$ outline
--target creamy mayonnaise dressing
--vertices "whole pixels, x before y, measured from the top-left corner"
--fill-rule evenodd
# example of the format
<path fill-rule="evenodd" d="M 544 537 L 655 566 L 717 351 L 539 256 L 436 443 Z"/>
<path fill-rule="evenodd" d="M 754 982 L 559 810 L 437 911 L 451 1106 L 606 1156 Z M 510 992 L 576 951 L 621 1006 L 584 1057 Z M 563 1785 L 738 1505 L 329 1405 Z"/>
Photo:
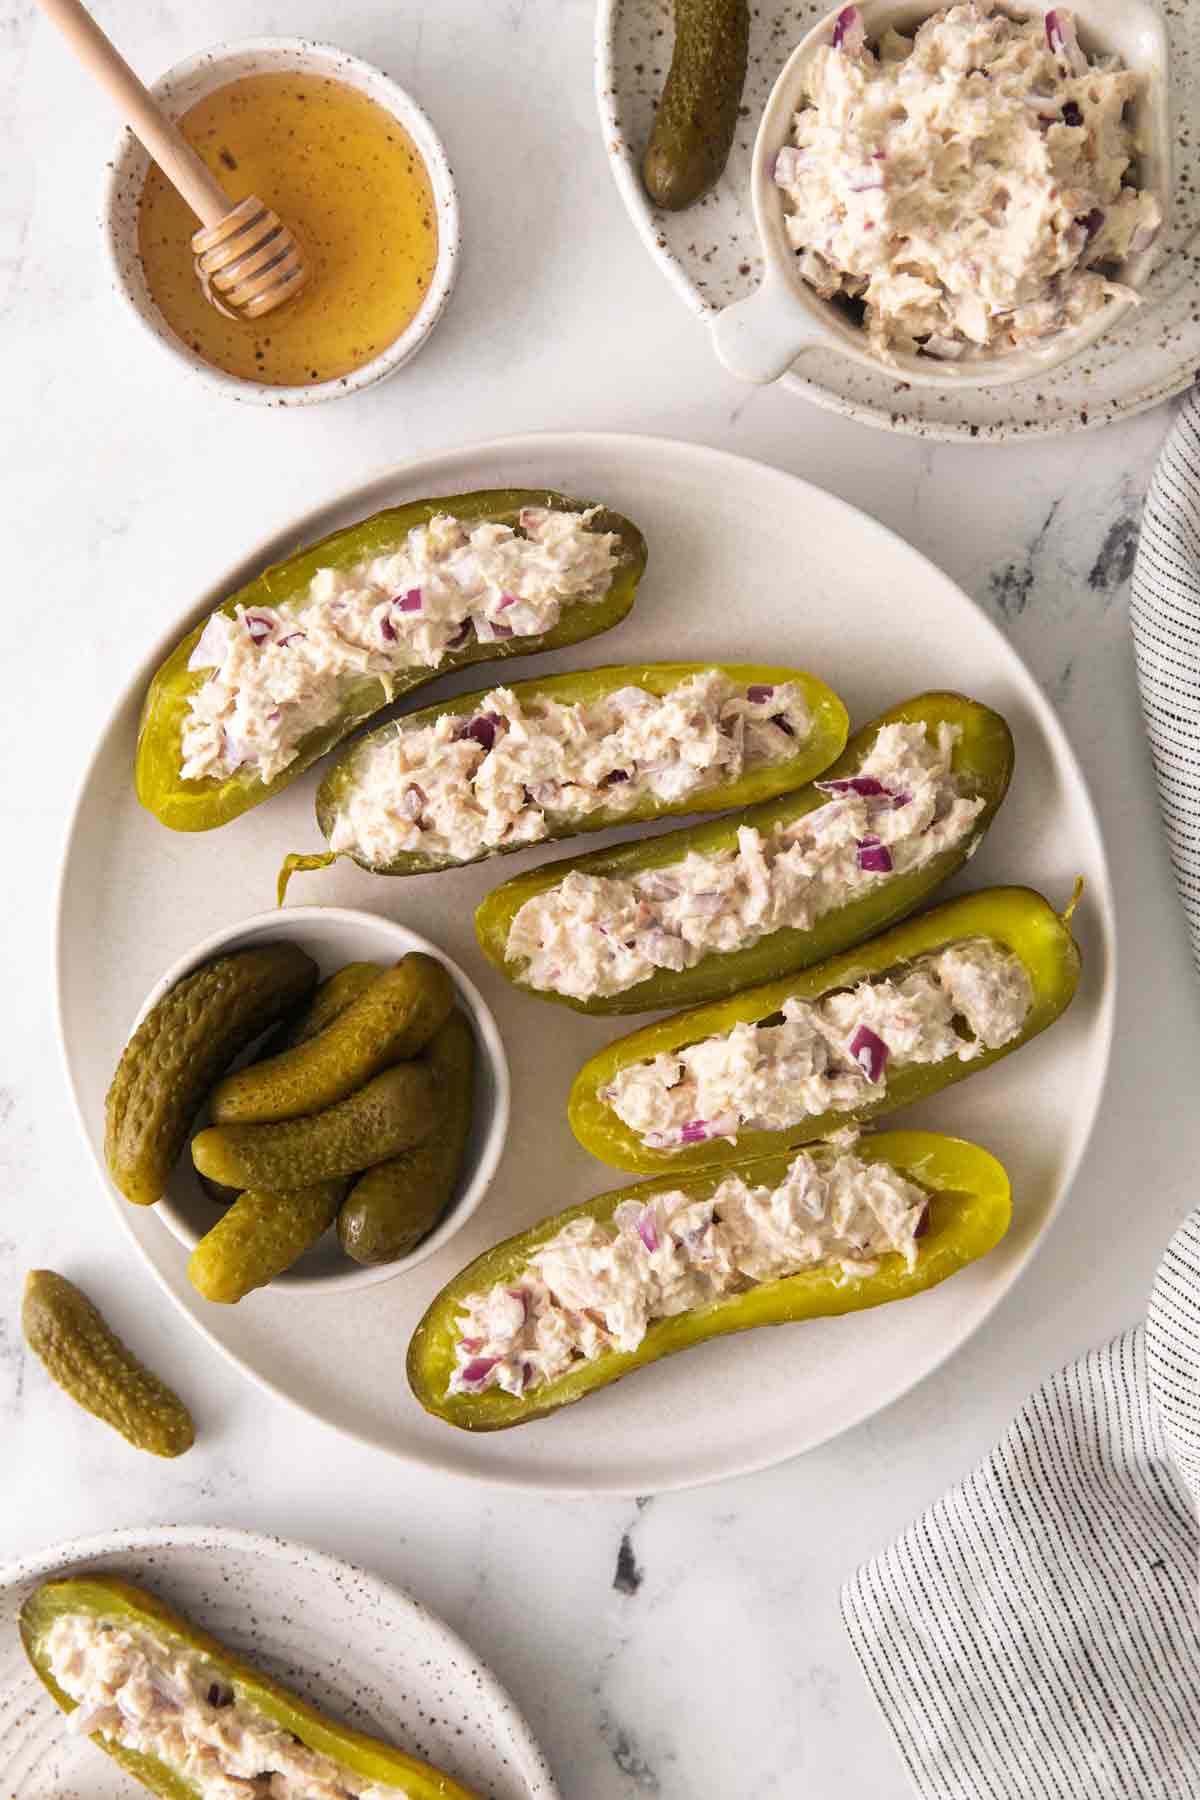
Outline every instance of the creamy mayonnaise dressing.
<path fill-rule="evenodd" d="M 646 1203 L 629 1200 L 616 1207 L 611 1223 L 576 1218 L 533 1254 L 517 1280 L 468 1297 L 458 1321 L 460 1334 L 449 1392 L 477 1393 L 496 1386 L 518 1396 L 609 1350 L 635 1351 L 654 1320 L 694 1310 L 724 1296 L 813 1267 L 836 1267 L 846 1279 L 873 1274 L 880 1256 L 896 1252 L 912 1268 L 929 1198 L 924 1190 L 886 1163 L 866 1162 L 845 1148 L 798 1153 L 779 1186 L 751 1186 L 735 1174 L 723 1179 L 706 1200 L 691 1200 L 681 1191 L 660 1193 Z"/>
<path fill-rule="evenodd" d="M 359 751 L 329 837 L 330 846 L 382 867 L 403 851 L 468 861 L 490 851 L 537 842 L 565 824 L 581 823 L 598 810 L 624 815 L 648 800 L 674 806 L 694 795 L 700 805 L 704 788 L 735 781 L 752 768 L 794 757 L 811 732 L 812 722 L 803 691 L 793 684 L 739 688 L 716 667 L 684 678 L 663 697 L 633 685 L 592 700 L 570 704 L 500 688 L 487 693 L 472 717 L 445 714 L 430 726 L 406 728 L 403 720 Z"/>
<path fill-rule="evenodd" d="M 1110 278 L 1128 256 L 1149 246 L 1163 218 L 1155 197 L 1129 184 L 1137 146 L 1124 112 L 1143 80 L 1113 57 L 1087 57 L 1077 42 L 1072 13 L 1062 8 L 1017 21 L 995 10 L 993 0 L 973 0 L 936 13 L 910 39 L 890 30 L 871 48 L 856 7 L 842 9 L 833 36 L 811 61 L 791 144 L 778 154 L 773 177 L 786 194 L 786 226 L 800 276 L 825 298 L 841 295 L 861 304 L 871 349 L 886 360 L 897 350 L 956 360 L 972 347 L 997 354 L 1082 322 L 1116 296 L 1130 293 Z"/>
<path fill-rule="evenodd" d="M 660 969 L 683 971 L 709 955 L 741 950 L 778 929 L 808 929 L 826 913 L 919 868 L 966 838 L 985 801 L 960 795 L 951 767 L 960 729 L 943 720 L 931 735 L 922 723 L 903 721 L 882 726 L 853 776 L 838 781 L 825 804 L 765 835 L 746 825 L 737 830 L 737 847 L 708 854 L 693 852 L 682 860 L 627 879 L 572 872 L 554 887 L 528 900 L 513 917 L 505 955 L 521 966 L 519 979 L 532 987 L 581 999 L 624 992 Z"/>
<path fill-rule="evenodd" d="M 1020 958 L 992 939 L 968 939 L 916 960 L 894 975 L 882 975 L 815 1001 L 788 998 L 781 1007 L 782 1023 L 767 1025 L 736 1023 L 729 1031 L 621 1070 L 601 1093 L 601 1097 L 648 1148 L 673 1149 L 715 1138 L 735 1139 L 742 1130 L 781 1130 L 826 1113 L 852 1109 L 883 1097 L 891 1069 L 955 1059 L 967 1061 L 1009 1042 L 1021 1031 L 1034 1000 L 1029 975 Z"/>
<path fill-rule="evenodd" d="M 348 690 L 367 677 L 387 678 L 413 667 L 435 668 L 449 653 L 471 642 L 486 643 L 544 634 L 556 625 L 565 606 L 604 599 L 617 564 L 616 535 L 589 529 L 596 513 L 526 507 L 519 516 L 519 530 L 493 521 L 467 526 L 445 513 L 412 530 L 401 548 L 345 569 L 319 568 L 305 594 L 277 608 L 266 606 L 213 614 L 190 656 L 188 669 L 213 671 L 191 696 L 182 734 L 182 778 L 225 778 L 245 765 L 266 783 L 292 763 L 305 736 L 335 718 Z"/>
<path fill-rule="evenodd" d="M 67 1722 L 72 1733 L 99 1734 L 128 1749 L 157 1758 L 194 1787 L 201 1800 L 406 1800 L 406 1790 L 382 1787 L 356 1775 L 331 1758 L 306 1746 L 223 1683 L 213 1664 L 200 1653 L 169 1646 L 141 1628 L 108 1623 L 86 1614 L 63 1614 L 53 1621 L 46 1644 L 51 1674 L 60 1688 L 79 1704 Z"/>

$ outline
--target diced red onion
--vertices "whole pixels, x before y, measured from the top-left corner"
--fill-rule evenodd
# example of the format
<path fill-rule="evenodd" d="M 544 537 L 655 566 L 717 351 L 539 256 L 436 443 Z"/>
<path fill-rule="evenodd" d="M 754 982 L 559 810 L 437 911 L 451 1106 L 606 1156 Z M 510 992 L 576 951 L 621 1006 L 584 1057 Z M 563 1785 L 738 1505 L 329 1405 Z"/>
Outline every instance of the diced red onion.
<path fill-rule="evenodd" d="M 448 641 L 448 649 L 456 649 L 462 646 L 469 639 L 472 629 L 472 624 L 470 620 L 465 620 L 456 635 Z"/>
<path fill-rule="evenodd" d="M 1103 228 L 1105 221 L 1105 214 L 1100 208 L 1094 208 L 1087 214 L 1077 219 L 1076 223 L 1082 225 L 1086 234 L 1087 241 L 1091 241 Z"/>
<path fill-rule="evenodd" d="M 867 798 L 889 796 L 889 791 L 876 778 L 857 776 L 848 778 L 837 778 L 815 782 L 814 786 L 820 791 L 837 794 L 853 793 L 861 797 Z"/>
<path fill-rule="evenodd" d="M 770 722 L 786 735 L 793 738 L 796 734 L 794 728 L 783 713 L 772 715 Z"/>
<path fill-rule="evenodd" d="M 532 1364 L 526 1360 L 522 1365 L 522 1391 L 526 1390 L 532 1381 L 534 1372 Z"/>
<path fill-rule="evenodd" d="M 885 185 L 885 181 L 882 171 L 869 167 L 855 173 L 846 183 L 850 192 L 859 193 L 883 189 Z"/>
<path fill-rule="evenodd" d="M 411 783 L 406 788 L 401 801 L 402 809 L 407 817 L 415 822 L 420 819 L 422 811 L 427 800 L 427 795 L 417 783 Z"/>
<path fill-rule="evenodd" d="M 882 1080 L 889 1053 L 888 1045 L 866 1025 L 860 1025 L 849 1044 L 849 1053 L 871 1083 L 877 1083 Z"/>
<path fill-rule="evenodd" d="M 523 508 L 519 515 L 519 523 L 522 529 L 528 533 L 534 534 L 544 522 L 547 515 L 547 508 Z"/>
<path fill-rule="evenodd" d="M 861 49 L 865 41 L 865 31 L 856 6 L 846 6 L 839 12 L 835 21 L 832 36 L 832 46 L 836 49 L 842 49 L 850 53 L 855 53 Z"/>
<path fill-rule="evenodd" d="M 762 704 L 774 696 L 775 690 L 774 686 L 762 684 L 753 684 L 746 689 L 746 697 L 753 704 Z"/>
<path fill-rule="evenodd" d="M 611 786 L 620 784 L 630 780 L 630 772 L 620 769 L 615 769 L 603 778 L 601 786 Z"/>
<path fill-rule="evenodd" d="M 277 640 L 280 647 L 287 646 L 298 640 L 304 641 L 307 635 L 304 631 L 296 630 L 288 633 Z"/>
<path fill-rule="evenodd" d="M 638 1220 L 636 1228 L 639 1237 L 648 1252 L 652 1254 L 660 1248 L 660 1240 L 657 1223 L 652 1207 L 645 1205 Z"/>
<path fill-rule="evenodd" d="M 1078 43 L 1074 21 L 1056 9 L 1047 12 L 1045 16 L 1045 27 L 1048 46 L 1054 55 L 1063 59 L 1076 72 L 1081 72 L 1088 65 Z"/>
<path fill-rule="evenodd" d="M 771 176 L 776 185 L 785 188 L 795 184 L 798 179 L 799 170 L 804 160 L 799 150 L 795 146 L 785 145 L 776 154 L 771 169 Z"/>
<path fill-rule="evenodd" d="M 514 634 L 514 628 L 495 621 L 488 621 L 492 633 L 495 638 L 511 638 Z"/>
<path fill-rule="evenodd" d="M 473 739 L 487 752 L 492 749 L 497 732 L 504 724 L 503 717 L 494 713 L 484 713 L 473 718 L 463 730 L 460 737 Z"/>
<path fill-rule="evenodd" d="M 267 722 L 272 723 L 278 722 L 282 715 L 281 708 L 277 707 L 266 715 Z"/>
<path fill-rule="evenodd" d="M 521 1304 L 523 1311 L 523 1319 L 527 1322 L 529 1315 L 529 1302 L 530 1298 L 528 1290 L 523 1287 L 517 1287 L 507 1289 L 509 1296 Z"/>
<path fill-rule="evenodd" d="M 859 868 L 865 872 L 880 873 L 890 873 L 893 868 L 892 856 L 889 849 L 876 836 L 866 836 L 858 842 L 857 859 Z"/>
<path fill-rule="evenodd" d="M 518 603 L 516 596 L 506 592 L 502 594 L 499 604 L 498 610 L 504 610 Z"/>
<path fill-rule="evenodd" d="M 1062 122 L 1070 127 L 1077 128 L 1084 124 L 1084 118 L 1078 103 L 1072 99 L 1067 99 L 1062 108 Z"/>
<path fill-rule="evenodd" d="M 273 622 L 259 615 L 243 614 L 246 628 L 253 642 L 257 644 L 261 643 L 272 636 L 274 629 Z"/>
<path fill-rule="evenodd" d="M 380 631 L 383 638 L 389 642 L 395 642 L 397 633 L 385 611 L 380 616 Z"/>
<path fill-rule="evenodd" d="M 692 1120 L 687 1122 L 682 1126 L 680 1134 L 680 1141 L 684 1144 L 703 1142 L 709 1135 L 707 1122 L 700 1120 Z"/>
<path fill-rule="evenodd" d="M 471 1354 L 475 1354 L 482 1349 L 484 1340 L 480 1338 L 464 1338 L 460 1340 L 461 1347 Z"/>
<path fill-rule="evenodd" d="M 402 594 L 394 597 L 392 604 L 402 613 L 413 613 L 423 610 L 423 590 L 419 587 L 413 587 Z"/>
<path fill-rule="evenodd" d="M 497 1357 L 484 1357 L 471 1359 L 461 1370 L 462 1381 L 471 1384 L 481 1384 L 501 1359 Z"/>

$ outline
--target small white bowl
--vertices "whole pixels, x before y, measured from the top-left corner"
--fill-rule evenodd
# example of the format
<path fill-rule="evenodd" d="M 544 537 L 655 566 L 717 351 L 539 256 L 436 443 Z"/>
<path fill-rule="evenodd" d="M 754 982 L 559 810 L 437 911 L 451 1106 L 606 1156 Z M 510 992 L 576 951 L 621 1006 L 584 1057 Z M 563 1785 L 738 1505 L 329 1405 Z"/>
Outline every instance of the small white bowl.
<path fill-rule="evenodd" d="M 350 373 L 318 383 L 282 387 L 238 378 L 214 367 L 191 350 L 171 328 L 151 296 L 138 253 L 138 210 L 150 159 L 133 134 L 126 129 L 118 140 L 102 193 L 101 226 L 115 288 L 138 319 L 180 363 L 214 389 L 232 398 L 273 406 L 307 405 L 365 389 L 395 372 L 419 352 L 444 310 L 456 280 L 461 245 L 457 190 L 446 152 L 426 113 L 406 91 L 375 67 L 329 44 L 287 37 L 260 37 L 223 45 L 192 55 L 170 68 L 149 91 L 176 117 L 221 86 L 250 75 L 300 72 L 334 79 L 365 94 L 394 116 L 415 144 L 429 173 L 437 215 L 438 254 L 430 285 L 414 318 L 402 333 L 377 356 Z"/>
<path fill-rule="evenodd" d="M 453 979 L 459 1003 L 471 1024 L 476 1041 L 476 1076 L 472 1129 L 455 1199 L 441 1220 L 409 1255 L 386 1265 L 362 1266 L 342 1254 L 334 1232 L 327 1233 L 295 1266 L 269 1284 L 273 1292 L 330 1294 L 384 1283 L 424 1262 L 455 1235 L 479 1207 L 495 1174 L 506 1140 L 510 1111 L 510 1079 L 506 1053 L 493 1016 L 474 984 L 448 955 L 422 936 L 386 918 L 351 909 L 311 905 L 266 912 L 214 932 L 176 961 L 155 984 L 140 1008 L 130 1034 L 153 1005 L 186 974 L 219 955 L 271 941 L 295 943 L 317 961 L 322 979 L 348 962 L 364 960 L 392 963 L 415 950 L 440 960 Z M 172 1235 L 190 1252 L 221 1215 L 218 1206 L 203 1192 L 186 1149 L 169 1180 L 167 1193 L 154 1209 Z"/>
<path fill-rule="evenodd" d="M 801 108 L 805 75 L 817 49 L 829 43 L 841 6 L 828 13 L 801 41 L 784 66 L 769 97 L 754 145 L 751 175 L 752 203 L 764 259 L 764 280 L 755 293 L 717 314 L 711 327 L 719 360 L 738 378 L 757 383 L 774 382 L 806 349 L 833 349 L 865 367 L 894 374 L 897 380 L 915 386 L 947 388 L 1006 384 L 1044 373 L 1079 354 L 1126 314 L 1136 301 L 1111 300 L 1086 323 L 1018 350 L 991 356 L 973 355 L 953 363 L 899 352 L 886 364 L 869 350 L 865 333 L 830 300 L 823 299 L 795 273 L 795 254 L 786 231 L 784 193 L 772 179 L 776 153 L 790 141 L 794 115 Z M 1167 84 L 1168 50 L 1165 22 L 1153 0 L 1074 0 L 1071 6 L 1085 51 L 1119 55 L 1126 67 L 1143 75 L 1142 89 L 1132 113 L 1139 185 L 1157 197 L 1165 219 L 1155 244 L 1126 262 L 1118 274 L 1125 284 L 1136 289 L 1148 278 L 1157 246 L 1164 238 L 1171 197 L 1171 135 Z M 860 0 L 857 9 L 872 41 L 890 26 L 907 33 L 942 8 L 935 0 Z M 999 10 L 1021 19 L 1041 15 L 1045 9 L 1026 0 L 1002 0 Z"/>

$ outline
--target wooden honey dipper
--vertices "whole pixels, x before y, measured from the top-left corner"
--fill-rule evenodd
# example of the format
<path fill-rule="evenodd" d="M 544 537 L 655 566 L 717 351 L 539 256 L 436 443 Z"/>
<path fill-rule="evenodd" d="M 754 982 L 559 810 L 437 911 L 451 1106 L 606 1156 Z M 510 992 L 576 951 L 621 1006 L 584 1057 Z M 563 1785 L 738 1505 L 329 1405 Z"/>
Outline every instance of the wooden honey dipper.
<path fill-rule="evenodd" d="M 253 195 L 234 205 L 214 176 L 78 0 L 38 0 L 42 10 L 63 33 L 82 64 L 115 101 L 125 121 L 201 223 L 190 241 L 198 277 L 209 300 L 220 310 L 246 320 L 259 319 L 297 296 L 306 284 L 310 273 L 294 235 L 271 208 Z"/>

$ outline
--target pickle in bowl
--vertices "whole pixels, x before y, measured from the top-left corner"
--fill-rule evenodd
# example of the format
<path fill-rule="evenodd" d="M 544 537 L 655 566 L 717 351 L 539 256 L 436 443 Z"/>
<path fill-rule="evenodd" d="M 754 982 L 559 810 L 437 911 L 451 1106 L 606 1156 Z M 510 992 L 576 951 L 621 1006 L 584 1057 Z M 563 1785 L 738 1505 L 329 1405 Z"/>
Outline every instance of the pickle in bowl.
<path fill-rule="evenodd" d="M 525 1424 L 573 1403 L 651 1363 L 728 1333 L 856 1312 L 921 1293 L 990 1251 L 1007 1231 L 1012 1208 L 1007 1174 L 993 1156 L 973 1144 L 928 1132 L 896 1132 L 739 1160 L 717 1170 L 663 1176 L 603 1194 L 524 1231 L 477 1258 L 437 1295 L 416 1329 L 407 1355 L 410 1387 L 426 1411 L 461 1429 L 487 1432 Z"/>
<path fill-rule="evenodd" d="M 617 1040 L 589 1060 L 575 1079 L 569 1102 L 570 1125 L 581 1144 L 610 1167 L 646 1173 L 697 1168 L 816 1140 L 939 1092 L 1019 1049 L 1054 1022 L 1072 1001 L 1078 982 L 1081 955 L 1069 928 L 1074 901 L 1063 916 L 1031 888 L 990 888 L 941 904 L 856 948 L 796 974 L 659 1021 Z"/>
<path fill-rule="evenodd" d="M 187 832 L 219 827 L 282 789 L 383 707 L 441 674 L 479 662 L 564 648 L 616 626 L 631 608 L 647 555 L 638 527 L 621 515 L 544 490 L 503 489 L 411 502 L 345 527 L 271 567 L 223 602 L 174 649 L 150 681 L 139 728 L 135 769 L 138 798 L 165 826 Z"/>
<path fill-rule="evenodd" d="M 394 720 L 357 741 L 326 773 L 317 795 L 317 819 L 329 851 L 288 857 L 280 879 L 281 899 L 292 872 L 326 867 L 343 855 L 376 874 L 409 875 L 456 867 L 562 837 L 679 815 L 747 805 L 793 789 L 828 767 L 846 744 L 847 718 L 841 702 L 824 683 L 798 669 L 756 664 L 665 663 L 590 669 L 469 694 Z"/>
<path fill-rule="evenodd" d="M 976 852 L 1007 792 L 1013 765 L 1012 735 L 1000 714 L 958 693 L 930 692 L 895 705 L 853 735 L 839 760 L 809 785 L 731 816 L 583 855 L 567 857 L 514 877 L 491 892 L 475 913 L 478 941 L 491 962 L 525 992 L 595 1014 L 647 1011 L 697 1004 L 811 965 L 859 942 L 913 911 Z"/>

